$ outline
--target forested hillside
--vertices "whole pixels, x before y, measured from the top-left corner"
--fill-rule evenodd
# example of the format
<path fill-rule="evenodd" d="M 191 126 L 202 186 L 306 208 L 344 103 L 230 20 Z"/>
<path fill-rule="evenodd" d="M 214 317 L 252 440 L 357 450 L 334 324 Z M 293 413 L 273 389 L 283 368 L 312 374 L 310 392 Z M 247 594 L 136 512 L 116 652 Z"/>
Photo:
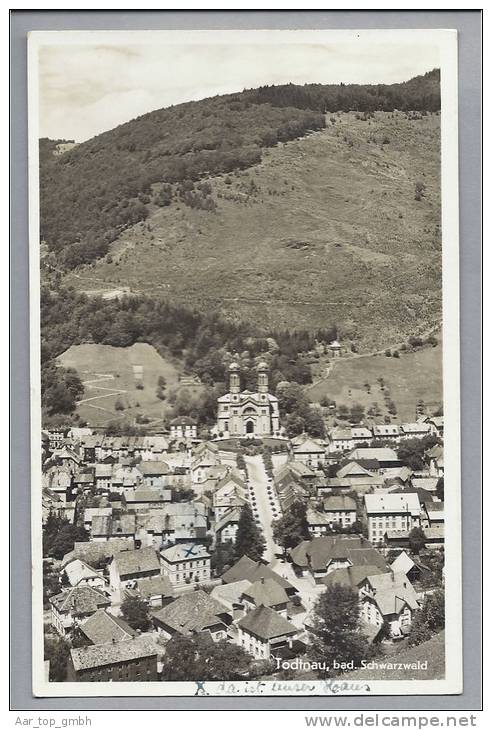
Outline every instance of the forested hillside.
<path fill-rule="evenodd" d="M 180 105 L 151 112 L 72 148 L 58 156 L 47 154 L 55 143 L 43 139 L 40 149 L 41 238 L 57 256 L 58 265 L 72 268 L 105 255 L 110 245 L 125 228 L 147 218 L 149 203 L 169 204 L 172 193 L 168 185 L 175 183 L 188 184 L 203 177 L 250 167 L 260 161 L 264 149 L 325 127 L 324 112 L 354 109 L 367 113 L 377 110 L 409 109 L 434 112 L 439 106 L 439 74 L 437 70 L 403 84 L 366 86 L 354 85 L 319 85 L 267 87 Z M 214 206 L 207 194 L 200 190 L 196 200 L 197 206 Z M 158 190 L 152 189 L 155 183 L 162 184 Z"/>

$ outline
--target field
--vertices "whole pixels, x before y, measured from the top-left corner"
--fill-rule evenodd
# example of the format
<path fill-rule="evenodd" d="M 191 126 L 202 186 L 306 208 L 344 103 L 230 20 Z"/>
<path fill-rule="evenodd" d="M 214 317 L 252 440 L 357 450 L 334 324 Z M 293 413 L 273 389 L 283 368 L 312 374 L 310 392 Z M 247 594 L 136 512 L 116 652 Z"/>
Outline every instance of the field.
<path fill-rule="evenodd" d="M 161 424 L 166 402 L 159 399 L 156 394 L 158 377 L 162 376 L 166 380 L 165 394 L 179 385 L 179 372 L 173 364 L 161 357 L 154 347 L 145 343 L 136 343 L 130 347 L 118 348 L 107 345 L 85 344 L 71 347 L 57 359 L 59 364 L 76 369 L 84 384 L 85 392 L 77 407 L 77 413 L 92 426 L 104 426 L 107 422 L 123 418 L 131 420 L 139 416 L 146 416 L 152 422 Z M 123 410 L 116 410 L 117 401 L 123 405 Z"/>
<path fill-rule="evenodd" d="M 177 302 L 215 309 L 271 327 L 317 327 L 336 323 L 345 342 L 354 341 L 367 351 L 387 347 L 430 328 L 441 320 L 440 115 L 430 114 L 416 120 L 401 112 L 377 114 L 366 122 L 353 113 L 328 114 L 326 129 L 264 151 L 262 162 L 247 170 L 208 178 L 217 211 L 193 210 L 177 198 L 164 209 L 151 204 L 149 218 L 125 231 L 113 244 L 109 256 L 67 274 L 67 283 L 85 291 L 129 290 L 164 295 Z M 414 198 L 417 180 L 426 187 L 421 201 Z"/>
<path fill-rule="evenodd" d="M 312 401 L 317 402 L 325 396 L 335 401 L 337 405 L 344 404 L 350 407 L 359 402 L 366 410 L 376 401 L 383 416 L 387 413 L 382 390 L 377 378 L 383 378 L 384 384 L 396 406 L 397 412 L 394 420 L 405 422 L 415 420 L 415 408 L 418 401 L 422 400 L 431 413 L 442 403 L 442 346 L 438 345 L 405 354 L 401 353 L 399 358 L 388 357 L 381 355 L 342 358 L 332 361 L 328 376 L 308 388 L 307 392 Z"/>

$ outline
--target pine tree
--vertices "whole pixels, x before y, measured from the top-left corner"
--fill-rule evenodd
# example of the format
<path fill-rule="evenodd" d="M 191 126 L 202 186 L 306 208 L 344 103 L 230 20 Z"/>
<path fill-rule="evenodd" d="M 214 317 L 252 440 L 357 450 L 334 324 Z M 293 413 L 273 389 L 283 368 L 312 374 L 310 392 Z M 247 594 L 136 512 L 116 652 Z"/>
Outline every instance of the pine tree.
<path fill-rule="evenodd" d="M 276 542 L 285 550 L 295 547 L 304 540 L 310 538 L 306 514 L 306 505 L 299 501 L 295 501 L 279 520 L 273 524 L 273 535 Z"/>
<path fill-rule="evenodd" d="M 256 524 L 249 504 L 245 504 L 242 508 L 238 524 L 236 535 L 235 549 L 236 559 L 240 559 L 244 554 L 254 560 L 261 560 L 266 544 L 262 533 Z"/>

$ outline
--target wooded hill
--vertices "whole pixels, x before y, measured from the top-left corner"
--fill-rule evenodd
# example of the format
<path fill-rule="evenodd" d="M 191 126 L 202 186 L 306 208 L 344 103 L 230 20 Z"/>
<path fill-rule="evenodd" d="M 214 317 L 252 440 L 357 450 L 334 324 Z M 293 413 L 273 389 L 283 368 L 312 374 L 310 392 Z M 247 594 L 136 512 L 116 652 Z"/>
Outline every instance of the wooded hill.
<path fill-rule="evenodd" d="M 148 113 L 79 145 L 58 156 L 51 154 L 56 144 L 46 139 L 40 140 L 40 192 L 41 238 L 56 255 L 57 265 L 70 269 L 104 256 L 110 245 L 124 229 L 147 218 L 150 204 L 167 205 L 171 202 L 170 184 L 180 184 L 194 206 L 206 208 L 214 205 L 206 189 L 197 192 L 185 186 L 204 177 L 247 168 L 260 162 L 264 149 L 324 128 L 326 112 L 357 110 L 367 115 L 379 110 L 413 110 L 432 113 L 440 107 L 439 70 L 434 71 L 401 84 L 385 85 L 287 85 L 261 88 L 184 104 Z"/>

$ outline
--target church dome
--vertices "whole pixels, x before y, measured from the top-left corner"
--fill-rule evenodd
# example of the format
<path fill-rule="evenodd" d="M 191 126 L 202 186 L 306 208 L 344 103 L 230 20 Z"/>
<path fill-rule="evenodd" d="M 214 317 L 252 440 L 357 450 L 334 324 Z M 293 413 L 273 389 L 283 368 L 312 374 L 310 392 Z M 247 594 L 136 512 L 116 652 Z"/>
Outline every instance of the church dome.
<path fill-rule="evenodd" d="M 269 368 L 268 364 L 264 361 L 261 361 L 258 365 L 258 370 L 268 370 Z"/>
<path fill-rule="evenodd" d="M 229 371 L 239 371 L 239 369 L 240 369 L 238 364 L 234 362 L 232 362 L 229 366 Z"/>

